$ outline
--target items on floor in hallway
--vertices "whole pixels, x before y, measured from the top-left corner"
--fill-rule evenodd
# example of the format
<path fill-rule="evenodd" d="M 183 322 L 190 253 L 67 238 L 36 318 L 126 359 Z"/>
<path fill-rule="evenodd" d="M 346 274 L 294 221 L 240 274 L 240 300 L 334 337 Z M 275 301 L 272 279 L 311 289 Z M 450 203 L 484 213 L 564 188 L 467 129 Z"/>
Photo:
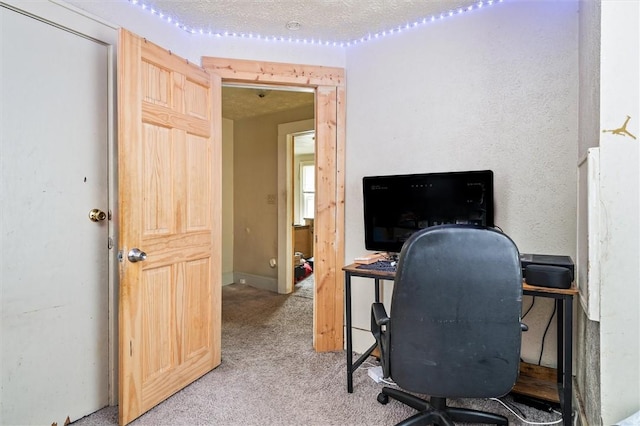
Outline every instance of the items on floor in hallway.
<path fill-rule="evenodd" d="M 294 259 L 294 276 L 296 282 L 300 281 L 313 273 L 313 257 L 307 260 L 302 257 L 302 253 L 296 252 Z"/>

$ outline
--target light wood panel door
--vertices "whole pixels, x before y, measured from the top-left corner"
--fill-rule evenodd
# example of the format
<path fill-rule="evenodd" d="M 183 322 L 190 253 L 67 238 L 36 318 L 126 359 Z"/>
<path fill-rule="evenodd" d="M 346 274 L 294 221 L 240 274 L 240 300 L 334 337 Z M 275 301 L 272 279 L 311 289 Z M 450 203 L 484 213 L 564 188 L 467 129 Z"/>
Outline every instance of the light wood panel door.
<path fill-rule="evenodd" d="M 220 84 L 215 85 L 206 71 L 131 33 L 121 29 L 119 47 L 119 197 L 121 262 L 120 267 L 119 336 L 119 422 L 126 424 L 220 364 L 221 292 L 221 226 L 219 213 L 221 204 L 221 130 L 212 128 L 212 99 L 220 94 Z M 134 262 L 127 258 L 134 247 L 146 253 L 146 259 Z"/>

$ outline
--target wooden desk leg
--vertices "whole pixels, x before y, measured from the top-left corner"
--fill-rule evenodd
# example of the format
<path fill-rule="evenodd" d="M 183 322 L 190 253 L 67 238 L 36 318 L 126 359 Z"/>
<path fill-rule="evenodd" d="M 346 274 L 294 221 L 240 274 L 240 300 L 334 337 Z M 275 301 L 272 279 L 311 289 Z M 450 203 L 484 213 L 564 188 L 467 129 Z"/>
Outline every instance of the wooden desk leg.
<path fill-rule="evenodd" d="M 347 389 L 348 393 L 353 393 L 353 371 L 352 348 L 352 328 L 351 295 L 351 275 L 347 272 L 345 275 L 345 294 L 346 338 L 346 355 L 347 377 Z"/>

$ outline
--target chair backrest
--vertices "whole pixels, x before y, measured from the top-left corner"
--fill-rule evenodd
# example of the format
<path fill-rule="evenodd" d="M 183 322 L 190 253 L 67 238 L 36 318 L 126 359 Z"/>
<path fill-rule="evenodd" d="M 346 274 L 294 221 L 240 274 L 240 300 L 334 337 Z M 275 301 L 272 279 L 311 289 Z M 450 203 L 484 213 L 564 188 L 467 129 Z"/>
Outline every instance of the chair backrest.
<path fill-rule="evenodd" d="M 518 249 L 512 240 L 503 233 L 487 228 L 456 225 L 442 225 L 428 228 L 413 235 L 404 245 L 399 258 L 390 311 L 390 369 L 393 380 L 404 389 L 437 397 L 499 397 L 509 392 L 517 379 L 519 364 L 521 339 L 522 275 Z"/>

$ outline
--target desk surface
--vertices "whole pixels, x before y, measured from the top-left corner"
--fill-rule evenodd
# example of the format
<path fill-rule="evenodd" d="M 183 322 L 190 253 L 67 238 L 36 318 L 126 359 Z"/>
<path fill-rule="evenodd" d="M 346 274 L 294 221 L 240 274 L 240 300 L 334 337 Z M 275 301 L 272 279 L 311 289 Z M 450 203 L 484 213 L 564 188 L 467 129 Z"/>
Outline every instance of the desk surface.
<path fill-rule="evenodd" d="M 353 276 L 358 276 L 381 279 L 393 280 L 395 277 L 395 272 L 390 271 L 372 270 L 373 269 L 358 268 L 359 264 L 354 263 L 354 264 L 347 265 L 342 268 L 343 271 L 348 272 Z M 536 286 L 523 282 L 523 290 L 533 292 L 561 295 L 576 295 L 578 291 L 574 282 L 569 289 L 562 289 Z"/>

